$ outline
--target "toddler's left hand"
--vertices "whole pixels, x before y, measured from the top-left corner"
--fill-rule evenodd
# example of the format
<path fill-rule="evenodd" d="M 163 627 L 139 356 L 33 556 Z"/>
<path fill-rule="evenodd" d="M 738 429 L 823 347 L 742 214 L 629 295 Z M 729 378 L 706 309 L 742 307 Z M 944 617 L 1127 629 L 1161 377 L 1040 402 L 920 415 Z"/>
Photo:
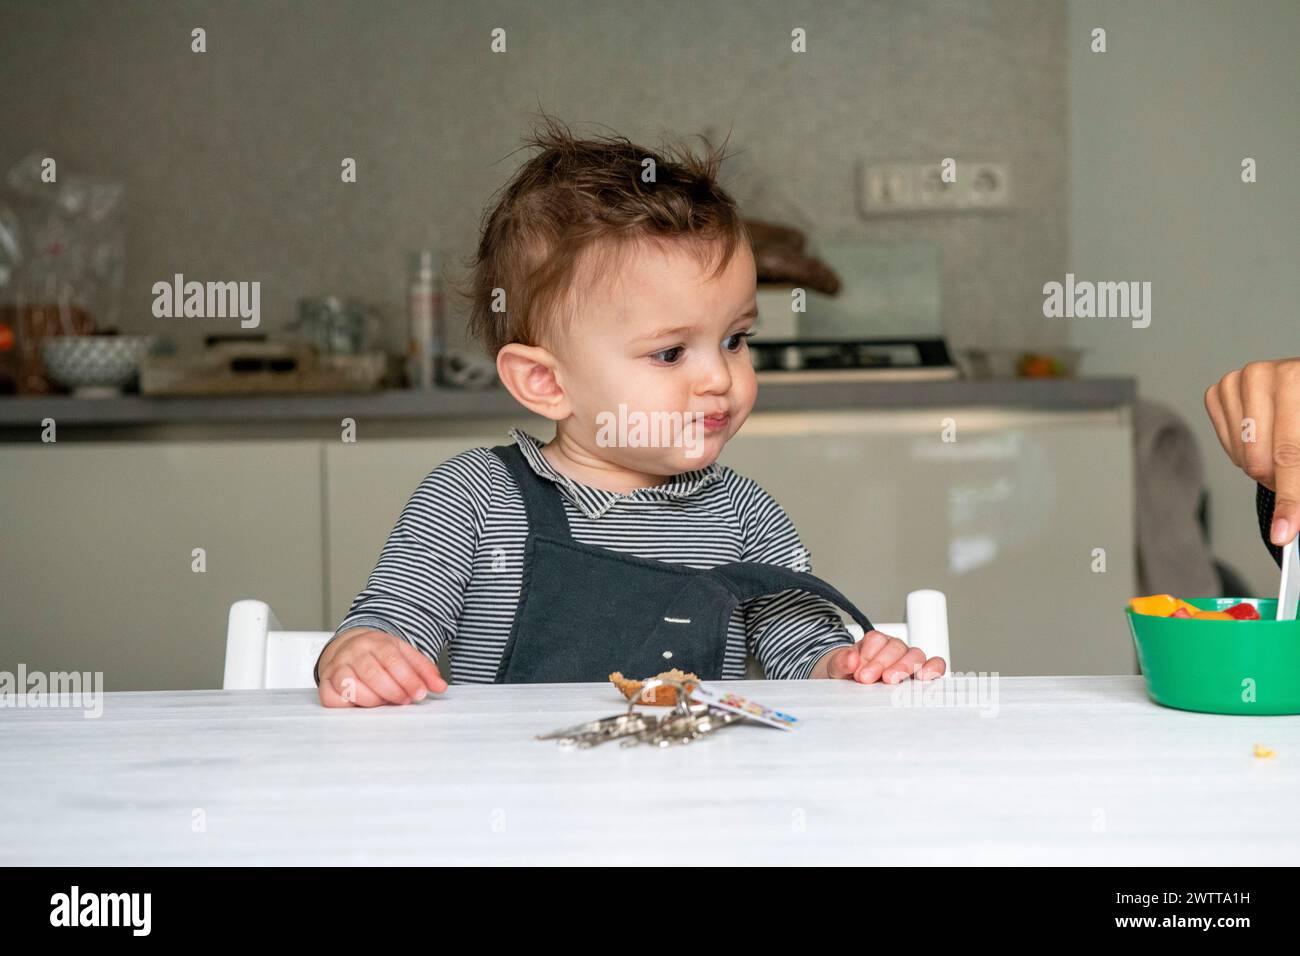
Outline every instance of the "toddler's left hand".
<path fill-rule="evenodd" d="M 926 660 L 921 649 L 909 646 L 899 639 L 874 630 L 868 632 L 854 646 L 839 648 L 827 654 L 820 663 L 826 666 L 825 676 L 834 679 L 853 679 L 862 683 L 872 683 L 878 680 L 888 683 L 897 683 L 908 677 L 929 681 L 946 673 L 946 662 L 937 656 Z"/>

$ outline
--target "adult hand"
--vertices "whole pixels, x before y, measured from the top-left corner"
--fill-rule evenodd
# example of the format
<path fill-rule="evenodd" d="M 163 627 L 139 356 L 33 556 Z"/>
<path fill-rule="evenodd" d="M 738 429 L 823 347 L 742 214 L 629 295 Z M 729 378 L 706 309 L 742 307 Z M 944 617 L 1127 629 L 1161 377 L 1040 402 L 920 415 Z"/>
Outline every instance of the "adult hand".
<path fill-rule="evenodd" d="M 1223 449 L 1232 461 L 1254 480 L 1275 492 L 1276 498 L 1270 535 L 1273 544 L 1281 546 L 1289 542 L 1300 527 L 1300 357 L 1279 360 L 1252 362 L 1225 375 L 1204 394 L 1205 405 Z"/>

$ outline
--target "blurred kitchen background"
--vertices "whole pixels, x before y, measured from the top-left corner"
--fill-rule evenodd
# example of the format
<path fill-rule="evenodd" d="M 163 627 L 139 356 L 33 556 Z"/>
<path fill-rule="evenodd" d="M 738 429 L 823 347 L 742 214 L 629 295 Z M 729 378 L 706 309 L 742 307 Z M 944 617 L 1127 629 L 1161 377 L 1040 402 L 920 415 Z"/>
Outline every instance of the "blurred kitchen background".
<path fill-rule="evenodd" d="M 1278 572 L 1256 529 L 1253 484 L 1222 456 L 1201 404 L 1204 390 L 1234 366 L 1293 354 L 1299 297 L 1300 4 L 1265 0 L 908 0 L 791 5 L 777 0 L 713 2 L 223 2 L 115 3 L 54 1 L 0 4 L 0 390 L 0 559 L 0 669 L 104 671 L 107 690 L 220 686 L 228 607 L 242 597 L 266 600 L 287 629 L 333 630 L 362 586 L 405 500 L 429 469 L 468 446 L 502 444 L 512 424 L 549 439 L 549 425 L 519 410 L 464 333 L 464 307 L 453 291 L 473 253 L 483 210 L 525 154 L 513 152 L 542 108 L 587 133 L 615 131 L 653 148 L 664 136 L 730 138 L 724 180 L 761 236 L 760 404 L 721 460 L 756 479 L 785 505 L 811 552 L 812 566 L 878 621 L 900 621 L 907 590 L 934 586 L 948 593 L 954 669 L 1019 674 L 1136 673 L 1122 606 L 1136 592 L 1275 594 Z M 1043 285 L 1077 279 L 1152 283 L 1150 327 L 1119 318 L 1044 318 Z M 260 283 L 259 319 L 155 317 L 155 282 Z M 811 289 L 807 314 L 790 314 L 791 287 Z M 1257 160 L 1258 182 L 1241 182 L 1242 158 Z M 937 177 L 946 157 L 956 160 L 956 186 Z M 806 30 L 807 52 L 791 52 L 794 29 Z M 1106 52 L 1092 52 L 1094 29 L 1106 30 Z"/>

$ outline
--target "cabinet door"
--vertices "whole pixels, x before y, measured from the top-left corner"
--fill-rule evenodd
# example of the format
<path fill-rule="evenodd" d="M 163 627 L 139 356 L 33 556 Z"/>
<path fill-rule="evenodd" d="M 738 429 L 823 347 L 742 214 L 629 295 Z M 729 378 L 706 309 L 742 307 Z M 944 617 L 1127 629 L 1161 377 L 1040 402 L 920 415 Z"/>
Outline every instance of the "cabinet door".
<path fill-rule="evenodd" d="M 0 446 L 0 512 L 5 542 L 0 551 L 0 601 L 6 616 L 0 647 L 0 668 L 11 670 L 21 661 L 29 670 L 102 672 L 106 691 L 217 688 L 222 682 L 227 618 L 231 602 L 247 598 L 265 599 L 288 630 L 313 630 L 322 628 L 320 450 L 317 442 L 112 443 Z M 194 571 L 194 549 L 203 549 L 207 570 Z"/>
<path fill-rule="evenodd" d="M 987 409 L 753 414 L 719 459 L 759 483 L 785 507 L 810 552 L 813 573 L 837 586 L 874 621 L 902 621 L 907 591 L 936 587 L 947 594 L 953 668 L 1013 675 L 1130 674 L 1138 672 L 1123 609 L 1135 586 L 1132 439 L 1128 409 L 1087 413 L 1023 412 Z"/>

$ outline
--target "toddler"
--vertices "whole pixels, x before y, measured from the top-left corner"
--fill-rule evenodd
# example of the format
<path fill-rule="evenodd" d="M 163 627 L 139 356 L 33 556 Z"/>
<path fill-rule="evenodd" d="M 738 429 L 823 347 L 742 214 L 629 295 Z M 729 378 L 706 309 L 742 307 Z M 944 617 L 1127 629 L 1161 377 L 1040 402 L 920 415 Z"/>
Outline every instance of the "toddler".
<path fill-rule="evenodd" d="M 524 408 L 555 423 L 555 437 L 546 443 L 519 428 L 509 431 L 514 443 L 464 451 L 432 469 L 406 503 L 371 575 L 316 664 L 320 698 L 325 706 L 405 704 L 448 689 L 434 662 L 445 645 L 455 683 L 604 681 L 614 670 L 641 679 L 675 667 L 708 680 L 743 678 L 748 650 L 772 679 L 837 678 L 868 683 L 940 676 L 946 663 L 881 633 L 837 590 L 812 574 L 807 552 L 781 506 L 757 484 L 716 460 L 753 409 L 758 387 L 747 345 L 757 315 L 755 262 L 737 205 L 715 180 L 723 155 L 710 145 L 702 159 L 678 146 L 657 153 L 619 137 L 579 140 L 561 123 L 548 117 L 528 143 L 539 151 L 520 168 L 485 221 L 472 278 L 471 326 L 495 360 L 501 382 Z M 865 629 L 856 644 L 836 610 L 838 604 Z"/>

